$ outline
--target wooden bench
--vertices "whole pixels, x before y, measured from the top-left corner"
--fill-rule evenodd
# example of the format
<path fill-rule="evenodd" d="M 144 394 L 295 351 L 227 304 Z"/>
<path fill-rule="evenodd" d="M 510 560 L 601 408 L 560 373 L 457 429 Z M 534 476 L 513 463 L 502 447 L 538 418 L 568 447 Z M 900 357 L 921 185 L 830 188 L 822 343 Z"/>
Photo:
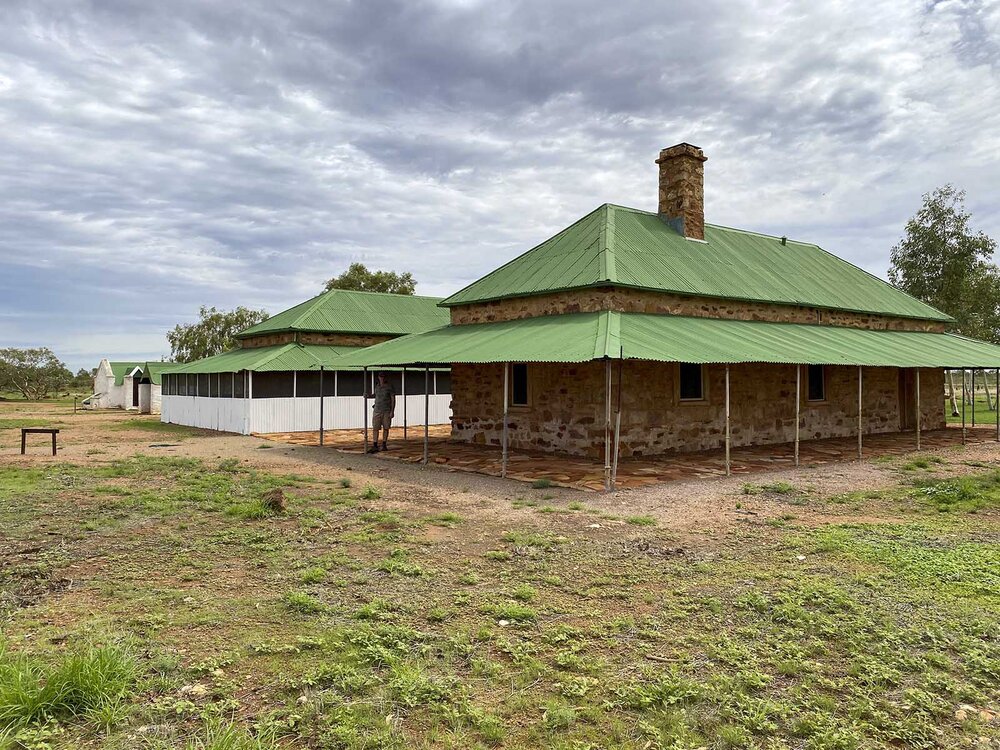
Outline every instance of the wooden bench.
<path fill-rule="evenodd" d="M 26 438 L 27 434 L 50 434 L 52 442 L 52 455 L 56 457 L 57 449 L 57 435 L 61 430 L 53 428 L 21 428 L 21 453 L 23 456 L 26 452 Z"/>

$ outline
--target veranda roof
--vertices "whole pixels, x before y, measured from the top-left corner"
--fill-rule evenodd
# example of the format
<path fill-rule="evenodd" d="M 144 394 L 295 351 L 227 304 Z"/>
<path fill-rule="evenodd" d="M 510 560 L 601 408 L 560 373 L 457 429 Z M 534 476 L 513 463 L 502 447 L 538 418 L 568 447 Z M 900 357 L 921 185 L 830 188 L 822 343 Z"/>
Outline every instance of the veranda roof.
<path fill-rule="evenodd" d="M 604 358 L 700 363 L 772 363 L 954 368 L 973 367 L 1000 368 L 1000 347 L 952 334 L 870 330 L 818 325 L 745 321 L 604 311 L 539 317 L 494 323 L 448 326 L 358 350 L 340 359 L 338 366 L 387 366 L 506 362 L 581 362 Z"/>
<path fill-rule="evenodd" d="M 121 386 L 124 382 L 124 378 L 137 367 L 141 367 L 145 363 L 139 362 L 108 361 L 115 379 L 115 385 Z"/>
<path fill-rule="evenodd" d="M 326 367 L 333 367 L 336 361 L 339 370 L 339 359 L 345 354 L 357 351 L 357 347 L 344 347 L 321 345 L 306 345 L 290 343 L 276 346 L 238 349 L 170 368 L 170 374 L 199 374 L 247 371 L 266 372 L 317 369 L 322 365 Z"/>

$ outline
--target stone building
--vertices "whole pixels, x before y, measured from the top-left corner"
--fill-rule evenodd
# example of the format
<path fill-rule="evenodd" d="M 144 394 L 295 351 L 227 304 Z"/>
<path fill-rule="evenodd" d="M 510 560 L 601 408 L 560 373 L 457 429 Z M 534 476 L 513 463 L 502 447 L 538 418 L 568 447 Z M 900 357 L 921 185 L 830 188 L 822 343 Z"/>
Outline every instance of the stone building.
<path fill-rule="evenodd" d="M 451 315 L 448 327 L 369 347 L 348 359 L 364 365 L 449 364 L 452 368 L 453 440 L 599 457 L 632 456 L 907 430 L 944 427 L 942 367 L 1000 367 L 1000 348 L 945 333 L 951 318 L 814 244 L 705 223 L 703 190 L 705 155 L 698 147 L 683 143 L 659 152 L 659 210 L 651 212 L 605 204 L 530 250 L 441 302 Z"/>
<path fill-rule="evenodd" d="M 445 325 L 449 319 L 438 298 L 336 290 L 328 291 L 280 313 L 236 335 L 240 347 L 216 356 L 176 366 L 163 374 L 161 421 L 242 434 L 311 431 L 320 429 L 322 393 L 324 429 L 361 427 L 365 422 L 364 376 L 363 368 L 340 365 L 340 358 L 364 347 Z M 389 377 L 400 397 L 397 420 L 409 419 L 411 424 L 447 424 L 450 419 L 450 380 L 447 368 L 437 368 L 427 374 L 393 371 Z"/>

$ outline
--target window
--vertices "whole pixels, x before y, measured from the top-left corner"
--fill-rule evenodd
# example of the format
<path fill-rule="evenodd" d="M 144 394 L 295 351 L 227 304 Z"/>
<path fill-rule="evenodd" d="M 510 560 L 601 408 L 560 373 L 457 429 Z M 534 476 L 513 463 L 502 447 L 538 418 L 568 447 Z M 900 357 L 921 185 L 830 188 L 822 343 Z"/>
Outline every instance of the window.
<path fill-rule="evenodd" d="M 447 395 L 451 393 L 451 382 L 450 371 L 440 371 L 436 373 L 436 394 L 441 395 Z"/>
<path fill-rule="evenodd" d="M 274 372 L 253 372 L 252 398 L 256 399 L 261 398 L 291 398 L 293 394 L 293 373 L 289 371 L 278 371 Z"/>
<path fill-rule="evenodd" d="M 809 401 L 822 401 L 826 400 L 825 389 L 825 369 L 823 365 L 809 365 L 807 373 L 807 396 Z"/>
<path fill-rule="evenodd" d="M 704 379 L 703 366 L 699 364 L 679 363 L 679 399 L 682 401 L 699 401 L 704 400 L 705 396 L 704 391 Z"/>
<path fill-rule="evenodd" d="M 233 395 L 234 398 L 245 398 L 246 392 L 247 371 L 246 370 L 235 373 L 235 377 Z"/>
<path fill-rule="evenodd" d="M 362 371 L 339 371 L 337 374 L 337 396 L 362 396 L 364 392 L 364 376 Z"/>
<path fill-rule="evenodd" d="M 221 373 L 219 380 L 219 391 L 217 395 L 222 398 L 233 398 L 234 373 Z"/>
<path fill-rule="evenodd" d="M 528 406 L 529 400 L 528 375 L 528 368 L 527 364 L 511 364 L 511 406 Z"/>
<path fill-rule="evenodd" d="M 209 397 L 210 383 L 210 374 L 197 374 L 197 391 L 195 395 L 199 397 Z"/>
<path fill-rule="evenodd" d="M 181 374 L 177 376 L 178 380 L 178 387 L 177 391 L 178 395 L 187 396 L 188 394 L 188 387 L 187 383 L 188 377 L 186 374 Z"/>

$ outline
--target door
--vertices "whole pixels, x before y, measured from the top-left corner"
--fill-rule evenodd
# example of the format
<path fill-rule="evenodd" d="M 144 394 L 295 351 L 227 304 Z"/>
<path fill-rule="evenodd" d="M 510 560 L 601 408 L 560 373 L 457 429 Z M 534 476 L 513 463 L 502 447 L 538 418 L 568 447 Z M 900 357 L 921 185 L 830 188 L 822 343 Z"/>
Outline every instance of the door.
<path fill-rule="evenodd" d="M 899 385 L 898 389 L 899 399 L 900 431 L 914 430 L 916 425 L 915 382 L 914 371 L 910 369 L 899 369 Z"/>
<path fill-rule="evenodd" d="M 133 408 L 139 408 L 139 388 L 140 384 L 138 378 L 133 376 L 132 381 L 133 390 L 132 399 L 132 404 Z"/>

